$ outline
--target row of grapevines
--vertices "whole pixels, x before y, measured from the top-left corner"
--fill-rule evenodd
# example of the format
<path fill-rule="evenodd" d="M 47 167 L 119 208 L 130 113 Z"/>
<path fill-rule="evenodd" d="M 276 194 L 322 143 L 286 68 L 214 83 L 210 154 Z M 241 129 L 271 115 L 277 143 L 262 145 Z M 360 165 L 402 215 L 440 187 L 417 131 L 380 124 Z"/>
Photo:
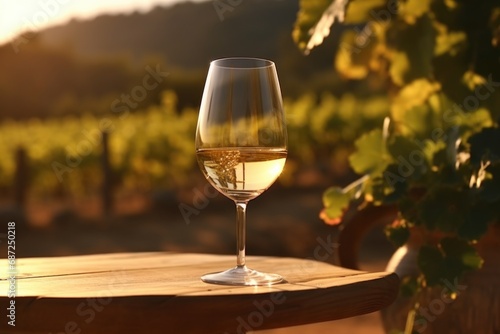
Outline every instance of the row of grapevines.
<path fill-rule="evenodd" d="M 194 175 L 200 176 L 194 156 L 194 135 L 197 118 L 197 109 L 177 110 L 175 93 L 167 90 L 160 105 L 139 111 L 97 117 L 92 115 L 44 120 L 33 120 L 21 122 L 5 121 L 0 124 L 0 187 L 5 194 L 11 190 L 15 172 L 14 153 L 18 147 L 24 147 L 28 152 L 30 171 L 30 194 L 40 197 L 89 195 L 97 191 L 102 183 L 101 156 L 102 150 L 101 131 L 109 132 L 110 161 L 112 166 L 114 184 L 118 189 L 145 190 L 180 187 L 192 181 Z M 381 97 L 359 100 L 349 94 L 340 98 L 325 94 L 319 97 L 309 93 L 296 100 L 285 99 L 289 136 L 289 160 L 284 178 L 293 184 L 293 174 L 305 166 L 314 166 L 320 164 L 327 169 L 346 164 L 346 156 L 355 138 L 365 130 L 379 127 L 388 110 L 387 100 Z"/>

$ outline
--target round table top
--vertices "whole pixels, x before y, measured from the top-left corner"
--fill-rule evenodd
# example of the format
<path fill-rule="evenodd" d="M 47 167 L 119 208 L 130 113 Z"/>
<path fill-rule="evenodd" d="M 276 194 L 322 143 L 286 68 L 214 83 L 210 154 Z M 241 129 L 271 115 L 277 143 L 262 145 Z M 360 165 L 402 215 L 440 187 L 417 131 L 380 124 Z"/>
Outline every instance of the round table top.
<path fill-rule="evenodd" d="M 13 333 L 146 333 L 243 333 L 253 330 L 291 326 L 332 320 L 359 315 L 379 310 L 391 303 L 398 293 L 399 281 L 395 273 L 355 271 L 308 259 L 247 256 L 247 265 L 255 270 L 277 273 L 283 276 L 286 282 L 270 286 L 229 286 L 208 284 L 201 281 L 200 276 L 206 273 L 225 270 L 235 266 L 235 256 L 203 254 L 151 252 L 147 253 L 119 253 L 46 258 L 26 258 L 17 260 L 15 280 L 16 285 L 15 298 L 2 295 L 0 301 L 8 303 L 14 299 L 16 311 L 16 327 L 10 327 L 5 320 L 0 323 L 0 329 Z M 0 273 L 0 286 L 6 292 L 12 282 L 8 273 Z"/>

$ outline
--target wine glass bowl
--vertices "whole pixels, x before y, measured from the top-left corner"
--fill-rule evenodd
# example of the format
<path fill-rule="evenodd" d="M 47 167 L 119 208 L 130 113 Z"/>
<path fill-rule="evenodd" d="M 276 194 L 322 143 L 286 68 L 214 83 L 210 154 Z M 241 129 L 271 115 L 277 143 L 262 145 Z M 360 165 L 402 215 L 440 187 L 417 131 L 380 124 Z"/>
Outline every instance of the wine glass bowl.
<path fill-rule="evenodd" d="M 238 285 L 269 285 L 283 281 L 282 277 L 276 274 L 260 273 L 245 266 L 245 241 L 246 207 L 249 201 L 257 197 L 274 183 L 284 168 L 287 154 L 287 134 L 280 87 L 275 66 L 272 61 L 254 58 L 227 58 L 211 61 L 200 108 L 196 133 L 196 155 L 201 170 L 209 182 L 220 192 L 235 202 L 237 211 L 237 266 L 223 272 L 204 275 L 201 280 L 210 283 Z"/>

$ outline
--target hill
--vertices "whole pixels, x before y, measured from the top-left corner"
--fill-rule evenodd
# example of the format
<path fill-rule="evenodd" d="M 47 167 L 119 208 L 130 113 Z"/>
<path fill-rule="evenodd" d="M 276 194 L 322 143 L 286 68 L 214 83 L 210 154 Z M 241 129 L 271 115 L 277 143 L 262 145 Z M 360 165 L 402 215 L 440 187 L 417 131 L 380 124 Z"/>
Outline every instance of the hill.
<path fill-rule="evenodd" d="M 134 13 L 127 15 L 102 15 L 90 20 L 73 20 L 65 25 L 48 28 L 36 34 L 24 34 L 13 42 L 0 47 L 0 95 L 2 118 L 12 118 L 45 117 L 87 112 L 96 113 L 109 112 L 111 102 L 142 82 L 146 67 L 154 68 L 159 67 L 170 76 L 141 101 L 141 107 L 158 102 L 161 91 L 167 88 L 174 89 L 178 93 L 181 106 L 196 106 L 199 102 L 208 64 L 212 59 L 230 56 L 248 56 L 272 59 L 277 65 L 284 95 L 293 96 L 308 90 L 335 89 L 337 80 L 332 71 L 333 38 L 306 58 L 298 50 L 291 38 L 291 33 L 298 9 L 298 1 L 245 0 L 239 5 L 223 12 L 217 11 L 212 1 L 197 3 L 186 2 L 167 7 L 157 7 L 147 13 Z"/>

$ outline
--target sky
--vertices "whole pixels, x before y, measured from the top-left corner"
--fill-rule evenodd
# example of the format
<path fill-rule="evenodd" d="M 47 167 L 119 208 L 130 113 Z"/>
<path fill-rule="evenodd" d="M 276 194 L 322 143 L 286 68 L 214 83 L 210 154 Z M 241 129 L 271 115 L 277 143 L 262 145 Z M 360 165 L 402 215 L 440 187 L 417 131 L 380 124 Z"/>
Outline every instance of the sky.
<path fill-rule="evenodd" d="M 135 10 L 142 11 L 146 11 L 157 5 L 169 5 L 187 0 L 0 0 L 0 45 L 11 40 L 20 33 L 28 31 L 38 30 L 50 26 L 64 23 L 73 18 L 88 19 L 100 14 L 107 13 L 122 13 L 131 12 Z M 208 0 L 189 0 L 199 2 Z"/>

